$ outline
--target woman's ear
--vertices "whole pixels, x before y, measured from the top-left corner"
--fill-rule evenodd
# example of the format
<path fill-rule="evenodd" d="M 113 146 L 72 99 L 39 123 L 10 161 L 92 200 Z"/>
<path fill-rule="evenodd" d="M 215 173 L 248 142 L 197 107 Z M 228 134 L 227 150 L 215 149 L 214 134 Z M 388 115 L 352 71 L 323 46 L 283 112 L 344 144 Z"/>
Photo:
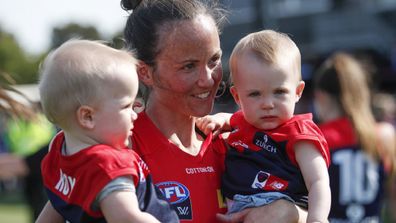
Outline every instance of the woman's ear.
<path fill-rule="evenodd" d="M 140 61 L 139 61 L 137 65 L 137 73 L 140 81 L 142 81 L 145 85 L 150 86 L 153 84 L 153 71 L 152 67 L 145 63 L 146 62 Z"/>
<path fill-rule="evenodd" d="M 230 89 L 230 91 L 233 97 L 235 102 L 236 102 L 239 107 L 241 107 L 240 104 L 239 94 L 238 93 L 236 88 L 234 87 L 236 86 L 231 86 Z"/>
<path fill-rule="evenodd" d="M 85 105 L 83 105 L 79 107 L 76 112 L 77 119 L 77 123 L 82 127 L 88 129 L 93 129 L 95 125 L 94 119 L 93 117 L 94 113 L 94 109 L 92 107 Z"/>

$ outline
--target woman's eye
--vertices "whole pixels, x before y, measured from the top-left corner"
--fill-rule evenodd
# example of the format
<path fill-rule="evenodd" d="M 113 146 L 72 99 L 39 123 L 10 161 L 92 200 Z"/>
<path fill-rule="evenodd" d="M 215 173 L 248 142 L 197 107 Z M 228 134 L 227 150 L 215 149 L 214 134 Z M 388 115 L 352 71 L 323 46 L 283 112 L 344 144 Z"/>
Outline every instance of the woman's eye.
<path fill-rule="evenodd" d="M 196 65 L 192 63 L 188 63 L 190 64 L 187 64 L 183 66 L 183 70 L 190 70 L 194 68 L 195 66 Z"/>
<path fill-rule="evenodd" d="M 211 67 L 212 68 L 217 66 L 220 62 L 220 57 L 217 56 L 213 58 L 209 61 L 209 67 Z"/>

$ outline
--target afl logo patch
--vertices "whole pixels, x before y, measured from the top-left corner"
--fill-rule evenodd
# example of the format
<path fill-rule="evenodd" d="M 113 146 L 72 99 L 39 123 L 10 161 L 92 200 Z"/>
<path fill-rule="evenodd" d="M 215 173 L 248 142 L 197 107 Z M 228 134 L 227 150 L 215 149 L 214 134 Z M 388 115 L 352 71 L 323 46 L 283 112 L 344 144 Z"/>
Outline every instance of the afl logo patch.
<path fill-rule="evenodd" d="M 190 193 L 187 187 L 184 185 L 178 182 L 172 181 L 168 181 L 166 182 L 161 182 L 156 184 L 156 185 L 168 201 L 177 212 L 179 219 L 188 220 L 192 220 L 193 213 L 192 213 L 190 197 Z"/>
<path fill-rule="evenodd" d="M 188 199 L 190 194 L 188 188 L 182 184 L 177 182 L 172 181 L 170 182 L 163 182 L 156 184 L 156 185 L 171 204 L 175 204 L 180 203 Z"/>

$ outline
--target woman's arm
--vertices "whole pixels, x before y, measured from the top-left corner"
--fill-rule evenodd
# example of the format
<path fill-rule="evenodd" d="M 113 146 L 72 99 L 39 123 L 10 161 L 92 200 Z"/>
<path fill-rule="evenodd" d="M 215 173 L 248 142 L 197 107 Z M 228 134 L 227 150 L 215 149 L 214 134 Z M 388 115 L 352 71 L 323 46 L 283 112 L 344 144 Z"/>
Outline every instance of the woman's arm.
<path fill-rule="evenodd" d="M 231 214 L 217 214 L 217 218 L 222 222 L 227 223 L 238 223 L 242 222 L 247 223 L 270 223 L 277 222 L 300 223 L 305 223 L 307 218 L 307 212 L 297 206 L 291 202 L 283 199 L 281 199 L 269 204 L 264 206 L 253 208 L 243 210 L 243 211 Z"/>

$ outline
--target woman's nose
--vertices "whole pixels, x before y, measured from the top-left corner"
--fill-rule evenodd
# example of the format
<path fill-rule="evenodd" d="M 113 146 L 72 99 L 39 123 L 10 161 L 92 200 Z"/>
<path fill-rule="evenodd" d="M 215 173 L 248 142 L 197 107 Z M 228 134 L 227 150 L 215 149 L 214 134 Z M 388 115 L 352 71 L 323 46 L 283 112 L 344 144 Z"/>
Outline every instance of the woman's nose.
<path fill-rule="evenodd" d="M 214 82 L 214 78 L 213 76 L 215 72 L 215 70 L 210 68 L 206 66 L 206 67 L 201 70 L 199 74 L 198 85 L 201 87 L 209 87 L 213 86 Z"/>

